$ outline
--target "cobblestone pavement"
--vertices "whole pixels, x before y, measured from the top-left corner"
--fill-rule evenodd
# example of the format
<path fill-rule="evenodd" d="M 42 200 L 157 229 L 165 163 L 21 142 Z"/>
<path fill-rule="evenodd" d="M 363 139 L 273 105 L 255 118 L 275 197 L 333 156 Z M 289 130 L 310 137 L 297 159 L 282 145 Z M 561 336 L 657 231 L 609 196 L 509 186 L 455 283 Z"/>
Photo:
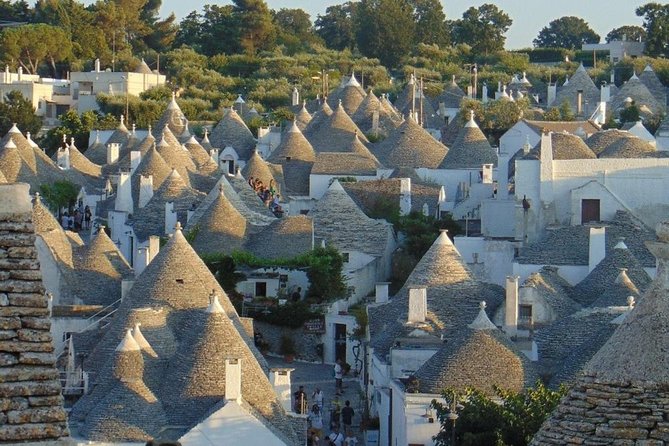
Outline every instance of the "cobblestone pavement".
<path fill-rule="evenodd" d="M 307 395 L 309 408 L 313 404 L 312 395 L 316 387 L 320 388 L 324 394 L 323 416 L 324 434 L 329 436 L 333 409 L 336 404 L 333 400 L 335 393 L 334 366 L 329 364 L 318 364 L 299 362 L 286 363 L 283 358 L 273 357 L 267 357 L 270 367 L 284 367 L 295 368 L 291 375 L 292 393 L 296 392 L 302 384 Z M 364 446 L 364 436 L 360 429 L 361 418 L 364 411 L 364 402 L 362 398 L 362 390 L 357 379 L 352 377 L 344 377 L 343 384 L 343 395 L 339 396 L 340 405 L 344 408 L 344 401 L 349 400 L 355 412 L 352 422 L 352 430 L 357 440 L 357 446 Z M 345 433 L 342 425 L 341 433 Z M 327 444 L 323 441 L 322 445 Z"/>

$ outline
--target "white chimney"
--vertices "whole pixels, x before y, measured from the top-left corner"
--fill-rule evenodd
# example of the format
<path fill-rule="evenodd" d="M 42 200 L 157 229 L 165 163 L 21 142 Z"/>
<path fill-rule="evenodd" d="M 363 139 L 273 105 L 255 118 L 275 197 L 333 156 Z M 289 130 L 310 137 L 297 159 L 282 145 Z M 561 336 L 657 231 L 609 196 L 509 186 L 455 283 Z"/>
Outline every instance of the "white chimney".
<path fill-rule="evenodd" d="M 504 331 L 510 336 L 515 336 L 517 332 L 519 309 L 519 276 L 507 276 L 505 286 L 506 293 L 505 304 L 505 316 Z"/>
<path fill-rule="evenodd" d="M 143 175 L 139 175 L 140 186 L 139 188 L 138 207 L 143 208 L 149 201 L 153 196 L 153 182 L 152 175 L 145 176 Z"/>
<path fill-rule="evenodd" d="M 412 205 L 411 200 L 411 178 L 400 178 L 400 215 L 405 216 L 410 214 Z"/>
<path fill-rule="evenodd" d="M 57 152 L 57 164 L 61 169 L 66 170 L 70 170 L 70 153 L 69 149 L 66 145 L 65 147 L 60 147 Z"/>
<path fill-rule="evenodd" d="M 149 250 L 148 257 L 149 259 L 147 264 L 151 262 L 159 252 L 160 250 L 160 237 L 156 236 L 150 236 L 149 239 Z"/>
<path fill-rule="evenodd" d="M 133 213 L 133 207 L 132 192 L 130 174 L 127 172 L 119 172 L 118 182 L 117 186 L 115 202 L 115 210 L 126 212 L 130 214 Z"/>
<path fill-rule="evenodd" d="M 299 99 L 299 92 L 295 86 L 292 92 L 292 106 L 298 106 L 300 102 Z"/>
<path fill-rule="evenodd" d="M 482 101 L 485 105 L 488 101 L 488 89 L 487 84 L 484 83 L 482 87 Z"/>
<path fill-rule="evenodd" d="M 291 372 L 295 369 L 289 368 L 272 368 L 270 371 L 270 383 L 273 387 L 278 398 L 287 413 L 292 411 L 291 399 L 292 395 L 291 388 Z"/>
<path fill-rule="evenodd" d="M 583 90 L 577 90 L 576 105 L 577 111 L 576 115 L 579 116 L 583 116 Z"/>
<path fill-rule="evenodd" d="M 131 174 L 135 172 L 141 161 L 141 152 L 139 151 L 134 151 L 134 150 L 130 152 L 130 166 Z"/>
<path fill-rule="evenodd" d="M 606 244 L 605 227 L 591 227 L 589 235 L 589 259 L 588 264 L 590 272 L 603 260 L 606 254 Z"/>
<path fill-rule="evenodd" d="M 126 298 L 127 297 L 135 282 L 134 279 L 123 279 L 121 282 L 121 298 L 122 300 Z"/>
<path fill-rule="evenodd" d="M 227 401 L 236 401 L 237 403 L 241 403 L 241 378 L 242 373 L 241 368 L 241 358 L 225 358 L 225 397 Z"/>
<path fill-rule="evenodd" d="M 557 89 L 557 85 L 553 84 L 549 84 L 547 88 L 547 96 L 546 105 L 549 106 L 554 103 L 556 99 Z"/>
<path fill-rule="evenodd" d="M 424 323 L 427 315 L 427 291 L 425 287 L 413 287 L 409 289 L 408 319 L 408 323 Z"/>
<path fill-rule="evenodd" d="M 482 167 L 482 183 L 485 184 L 492 184 L 493 182 L 493 164 L 483 164 Z"/>
<path fill-rule="evenodd" d="M 388 302 L 389 296 L 389 282 L 378 282 L 375 286 L 375 303 L 384 303 Z"/>
<path fill-rule="evenodd" d="M 165 202 L 165 216 L 164 220 L 165 222 L 165 226 L 164 230 L 166 235 L 172 234 L 173 233 L 177 223 L 177 214 L 174 210 L 174 202 Z"/>
<path fill-rule="evenodd" d="M 100 60 L 98 57 L 95 61 L 95 72 L 99 72 L 101 71 L 101 67 Z"/>
<path fill-rule="evenodd" d="M 217 165 L 219 164 L 218 155 L 218 149 L 212 148 L 209 152 L 211 160 L 217 164 Z"/>
<path fill-rule="evenodd" d="M 134 270 L 136 275 L 139 276 L 148 265 L 149 263 L 149 247 L 138 247 L 134 260 L 133 265 Z"/>
<path fill-rule="evenodd" d="M 107 145 L 107 164 L 111 164 L 115 163 L 118 159 L 119 158 L 120 144 L 116 143 L 112 143 Z"/>
<path fill-rule="evenodd" d="M 17 74 L 18 72 L 18 81 L 22 81 L 23 69 L 20 65 L 18 68 Z"/>

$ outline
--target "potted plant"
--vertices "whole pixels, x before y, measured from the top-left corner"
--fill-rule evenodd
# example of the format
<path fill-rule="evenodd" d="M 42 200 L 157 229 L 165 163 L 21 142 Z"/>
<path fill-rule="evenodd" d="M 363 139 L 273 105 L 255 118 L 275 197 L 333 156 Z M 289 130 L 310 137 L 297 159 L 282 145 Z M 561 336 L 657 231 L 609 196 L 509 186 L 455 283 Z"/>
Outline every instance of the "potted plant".
<path fill-rule="evenodd" d="M 289 335 L 285 334 L 281 338 L 280 349 L 280 353 L 284 356 L 284 360 L 289 363 L 293 362 L 296 352 L 295 344 L 293 339 Z"/>

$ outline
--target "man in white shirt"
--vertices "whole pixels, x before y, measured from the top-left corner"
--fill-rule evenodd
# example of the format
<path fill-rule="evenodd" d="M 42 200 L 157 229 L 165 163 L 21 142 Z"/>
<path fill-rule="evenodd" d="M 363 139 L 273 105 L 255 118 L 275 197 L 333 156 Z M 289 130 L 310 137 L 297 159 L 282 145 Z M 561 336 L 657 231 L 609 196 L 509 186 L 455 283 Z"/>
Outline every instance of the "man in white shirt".
<path fill-rule="evenodd" d="M 341 361 L 342 360 L 338 359 L 337 360 L 334 367 L 334 372 L 336 384 L 336 395 L 341 395 L 342 391 L 342 387 L 343 370 L 341 365 Z"/>

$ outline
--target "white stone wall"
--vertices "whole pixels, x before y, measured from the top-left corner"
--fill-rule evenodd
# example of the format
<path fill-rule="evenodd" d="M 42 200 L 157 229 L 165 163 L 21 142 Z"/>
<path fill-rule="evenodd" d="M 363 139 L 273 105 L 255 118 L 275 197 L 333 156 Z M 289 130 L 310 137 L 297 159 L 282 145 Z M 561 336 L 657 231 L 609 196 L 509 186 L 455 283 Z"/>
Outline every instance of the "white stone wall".
<path fill-rule="evenodd" d="M 436 353 L 437 349 L 435 348 L 423 348 L 419 349 L 415 348 L 393 348 L 390 353 L 391 359 L 391 375 L 392 379 L 405 378 L 416 372 L 420 367 Z"/>

